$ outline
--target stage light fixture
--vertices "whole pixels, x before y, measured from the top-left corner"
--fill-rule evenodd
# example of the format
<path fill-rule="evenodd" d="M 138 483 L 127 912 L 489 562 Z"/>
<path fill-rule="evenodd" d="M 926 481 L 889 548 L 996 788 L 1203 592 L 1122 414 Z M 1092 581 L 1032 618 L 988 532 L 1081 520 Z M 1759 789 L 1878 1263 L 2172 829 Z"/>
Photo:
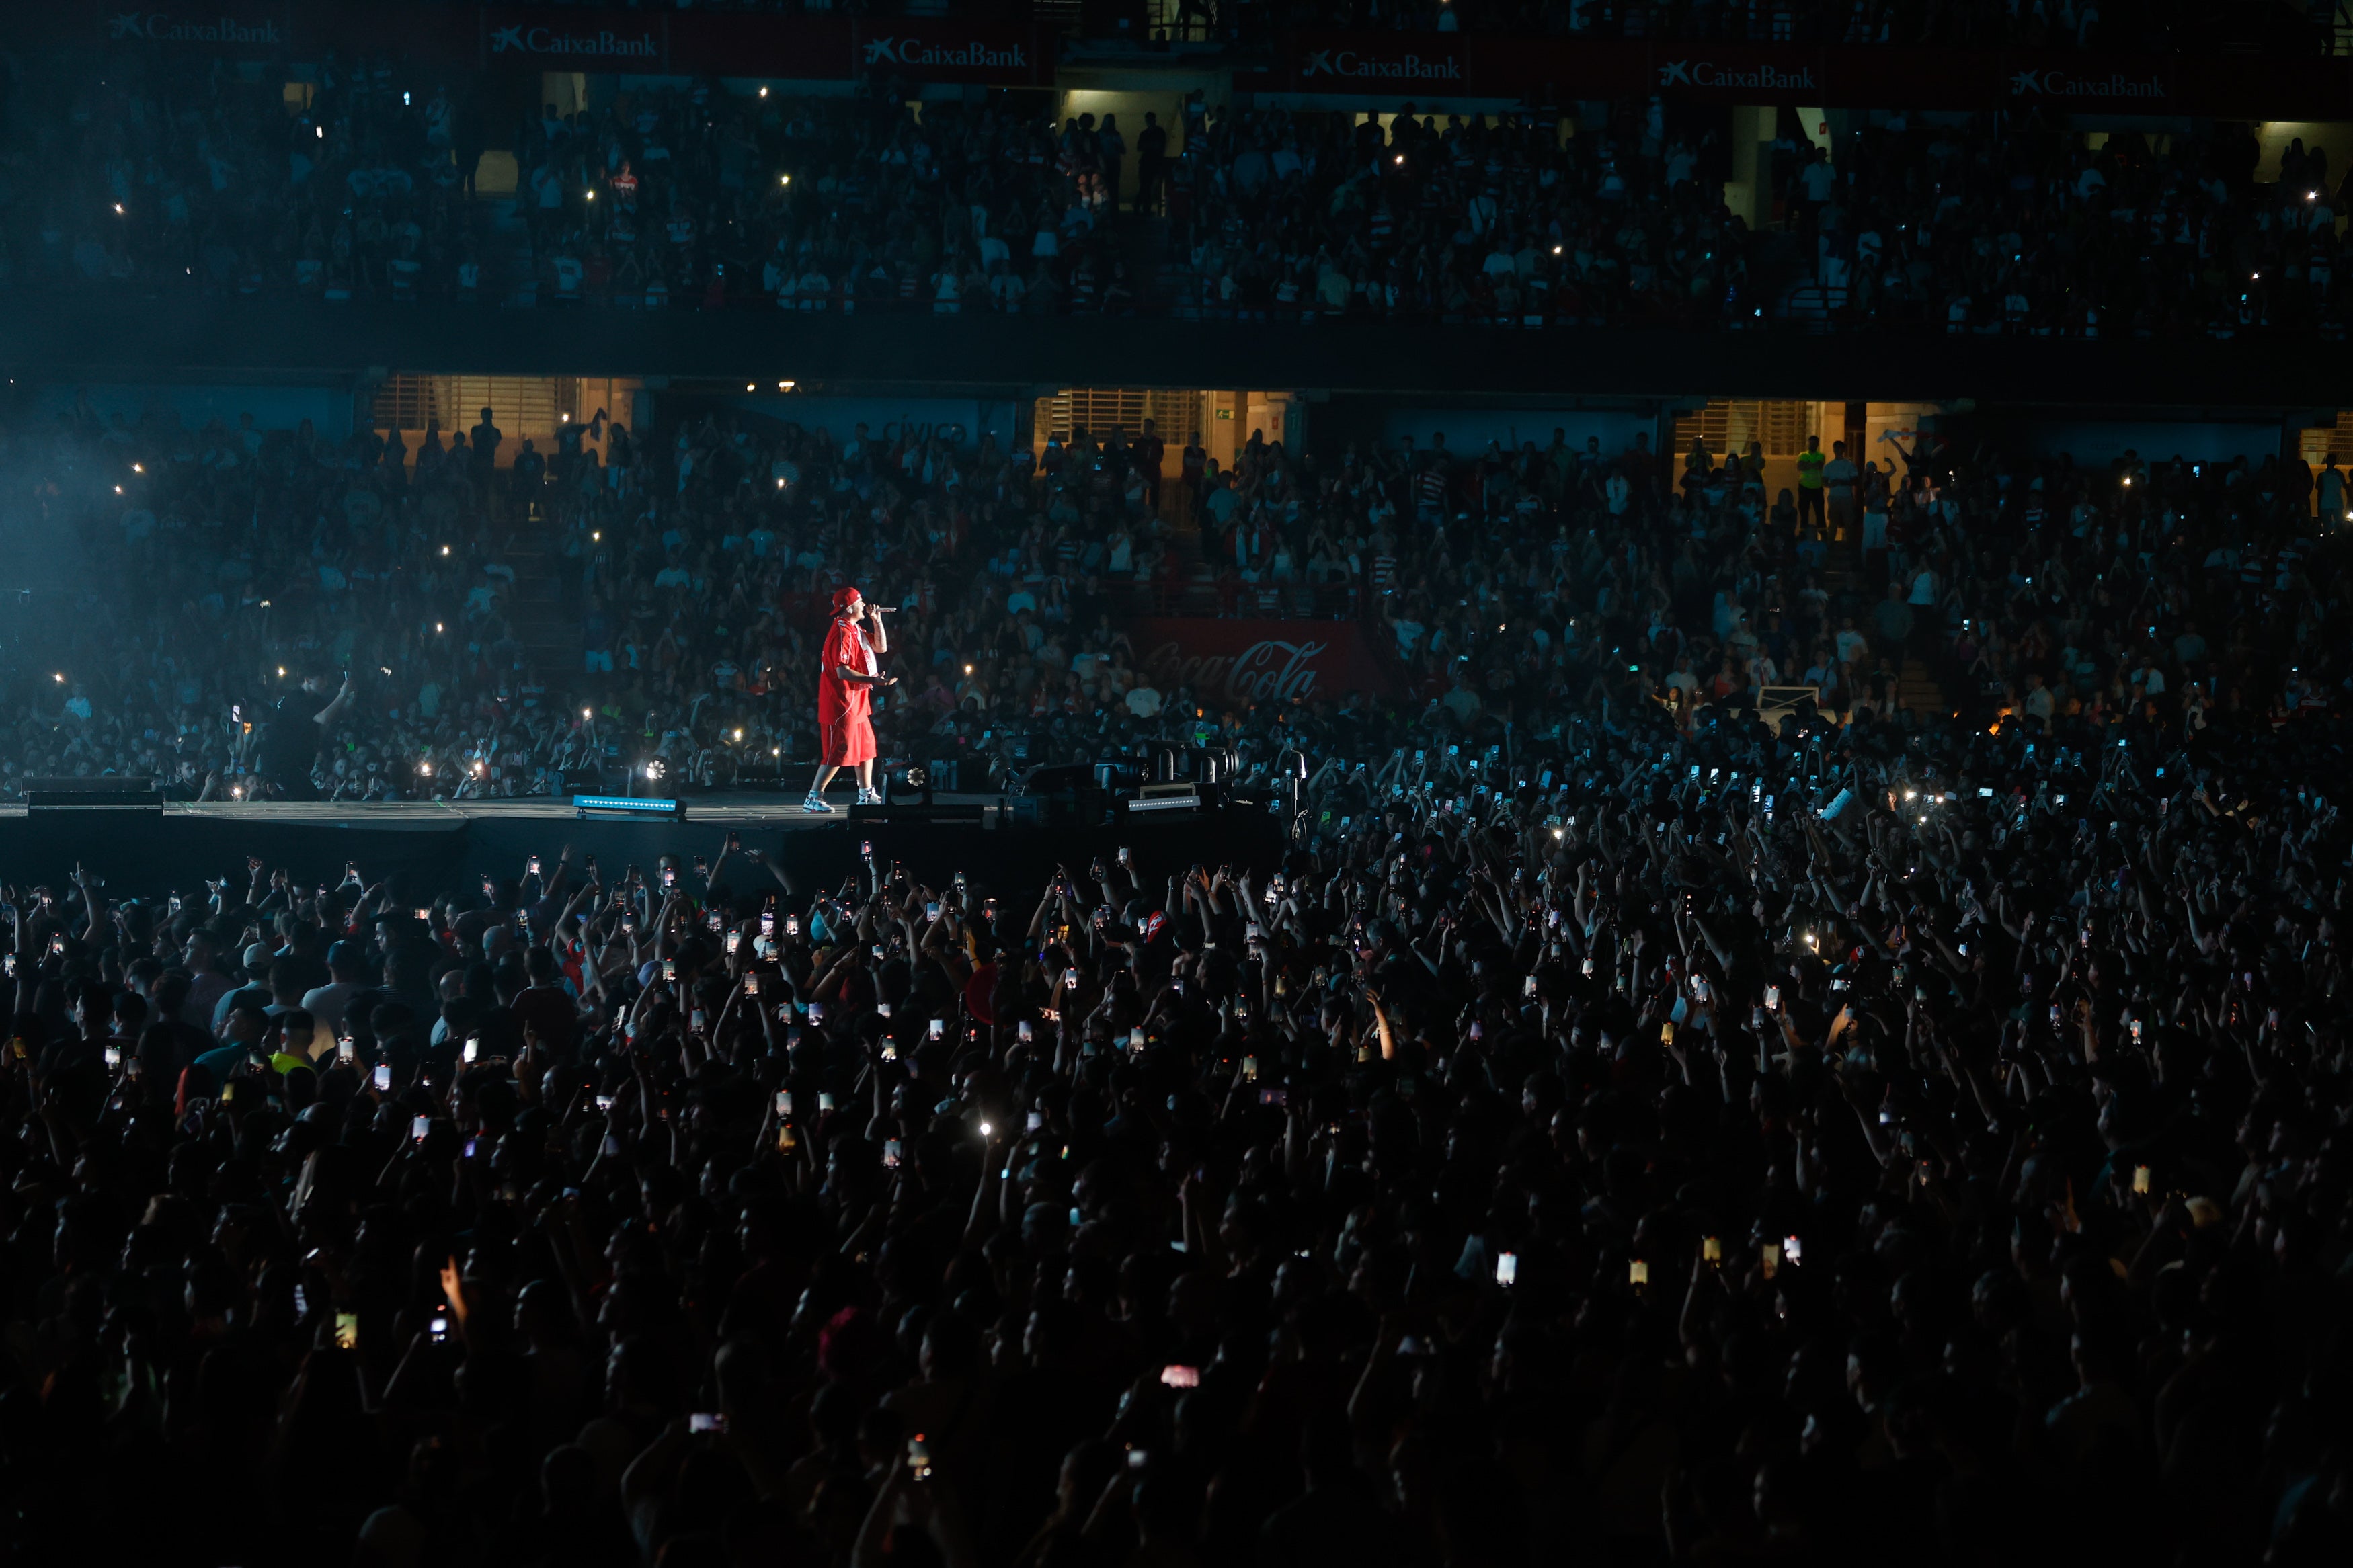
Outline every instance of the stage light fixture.
<path fill-rule="evenodd" d="M 685 803 L 676 800 L 589 795 L 578 795 L 572 799 L 576 813 L 584 816 L 595 812 L 681 820 L 685 818 Z"/>

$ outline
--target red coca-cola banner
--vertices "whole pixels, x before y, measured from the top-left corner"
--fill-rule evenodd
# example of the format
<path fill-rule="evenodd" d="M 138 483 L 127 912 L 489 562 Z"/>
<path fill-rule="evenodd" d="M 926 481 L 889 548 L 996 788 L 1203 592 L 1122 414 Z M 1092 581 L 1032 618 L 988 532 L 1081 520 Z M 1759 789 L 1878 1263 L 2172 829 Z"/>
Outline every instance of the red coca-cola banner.
<path fill-rule="evenodd" d="M 1370 694 L 1388 691 L 1392 679 L 1371 646 L 1366 627 L 1356 621 L 1179 618 L 1141 618 L 1129 621 L 1127 630 L 1141 668 L 1165 695 L 1184 685 L 1210 702 L 1241 704 L 1270 700 L 1339 699 L 1353 690 Z"/>

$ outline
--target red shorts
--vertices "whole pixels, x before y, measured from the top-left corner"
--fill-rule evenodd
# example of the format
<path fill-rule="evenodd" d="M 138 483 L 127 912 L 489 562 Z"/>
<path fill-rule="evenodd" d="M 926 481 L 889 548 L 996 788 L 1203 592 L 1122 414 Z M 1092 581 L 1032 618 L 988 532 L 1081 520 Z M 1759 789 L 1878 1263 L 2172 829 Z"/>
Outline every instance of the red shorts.
<path fill-rule="evenodd" d="M 863 712 L 852 711 L 831 722 L 821 721 L 819 728 L 820 763 L 825 765 L 846 765 L 872 761 L 876 755 L 875 739 L 871 721 Z"/>

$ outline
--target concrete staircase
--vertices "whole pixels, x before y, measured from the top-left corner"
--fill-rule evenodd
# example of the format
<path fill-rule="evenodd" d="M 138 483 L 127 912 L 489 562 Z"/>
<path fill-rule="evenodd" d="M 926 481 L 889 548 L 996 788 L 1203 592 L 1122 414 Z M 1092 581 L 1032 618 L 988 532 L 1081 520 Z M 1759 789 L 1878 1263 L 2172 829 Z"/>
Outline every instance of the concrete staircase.
<path fill-rule="evenodd" d="M 572 676 L 580 671 L 583 647 L 575 563 L 564 554 L 551 508 L 543 502 L 529 508 L 521 506 L 510 487 L 512 476 L 502 475 L 496 503 L 513 520 L 500 559 L 514 576 L 505 596 L 503 614 L 532 665 L 543 678 L 555 675 Z"/>
<path fill-rule="evenodd" d="M 1177 250 L 1170 220 L 1156 215 L 1123 215 L 1113 237 L 1136 283 L 1142 307 L 1154 314 L 1174 311 L 1198 304 L 1199 291 L 1187 258 Z"/>
<path fill-rule="evenodd" d="M 1907 656 L 1898 675 L 1898 703 L 1903 708 L 1924 715 L 1941 716 L 1952 713 L 1946 693 L 1926 666 L 1915 658 Z"/>
<path fill-rule="evenodd" d="M 1824 586 L 1831 595 L 1834 614 L 1853 613 L 1860 623 L 1885 591 L 1884 575 L 1876 577 L 1866 570 L 1858 529 L 1847 539 L 1832 543 L 1825 558 L 1822 574 Z M 1952 710 L 1940 683 L 1926 664 L 1907 653 L 1898 669 L 1897 701 L 1900 707 L 1923 715 L 1949 714 Z"/>
<path fill-rule="evenodd" d="M 480 299 L 507 307 L 526 306 L 543 302 L 537 298 L 536 260 L 533 253 L 529 226 L 520 197 L 501 195 L 479 196 L 474 205 L 480 222 Z"/>

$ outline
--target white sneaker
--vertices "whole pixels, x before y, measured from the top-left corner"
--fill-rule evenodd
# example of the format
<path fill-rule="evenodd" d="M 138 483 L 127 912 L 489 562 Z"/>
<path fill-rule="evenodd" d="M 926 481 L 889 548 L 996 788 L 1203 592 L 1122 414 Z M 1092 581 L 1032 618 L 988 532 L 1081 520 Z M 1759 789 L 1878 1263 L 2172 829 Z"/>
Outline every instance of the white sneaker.
<path fill-rule="evenodd" d="M 883 804 L 883 796 L 880 791 L 870 789 L 861 789 L 858 794 L 857 804 L 860 805 L 880 805 Z"/>
<path fill-rule="evenodd" d="M 805 813 L 818 815 L 832 815 L 833 808 L 818 793 L 812 792 L 805 799 L 802 808 Z"/>

